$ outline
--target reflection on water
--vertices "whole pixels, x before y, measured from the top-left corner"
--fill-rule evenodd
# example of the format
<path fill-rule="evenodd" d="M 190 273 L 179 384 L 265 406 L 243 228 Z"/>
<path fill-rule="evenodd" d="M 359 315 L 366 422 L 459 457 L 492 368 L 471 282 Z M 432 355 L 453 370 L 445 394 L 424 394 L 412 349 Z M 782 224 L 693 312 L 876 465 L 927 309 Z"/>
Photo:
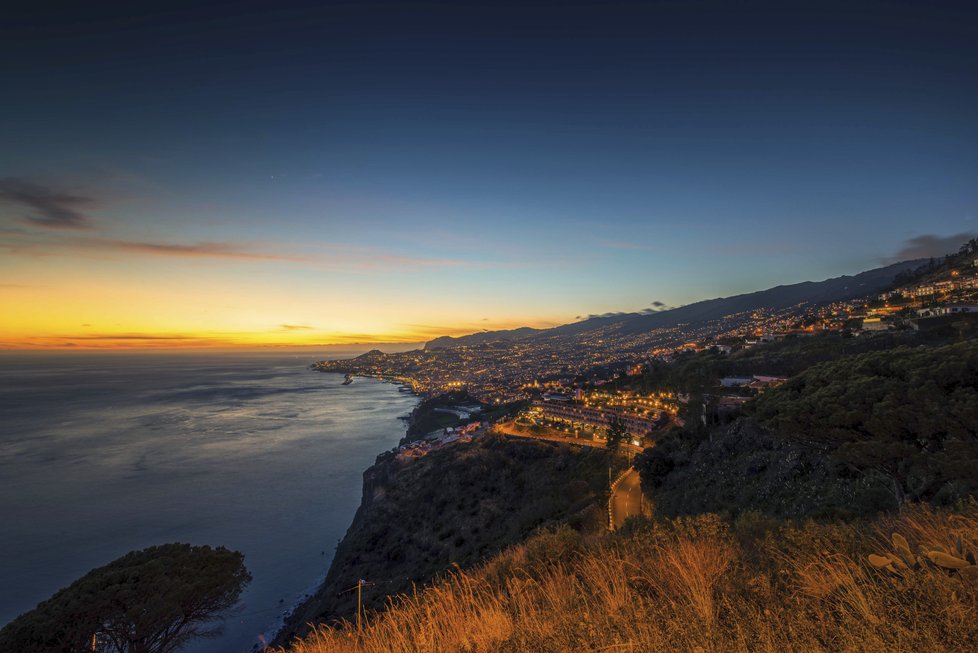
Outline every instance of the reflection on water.
<path fill-rule="evenodd" d="M 247 651 L 284 608 L 322 575 L 359 502 L 362 472 L 381 451 L 394 446 L 405 431 L 399 417 L 411 411 L 417 399 L 385 383 L 363 379 L 342 387 L 343 376 L 309 371 L 310 358 L 275 354 L 7 354 L 0 356 L 0 582 L 0 624 L 4 624 L 89 570 L 134 549 L 174 541 L 225 546 L 243 551 L 254 580 L 246 592 L 240 614 L 228 621 L 225 636 L 188 647 L 190 653 Z"/>

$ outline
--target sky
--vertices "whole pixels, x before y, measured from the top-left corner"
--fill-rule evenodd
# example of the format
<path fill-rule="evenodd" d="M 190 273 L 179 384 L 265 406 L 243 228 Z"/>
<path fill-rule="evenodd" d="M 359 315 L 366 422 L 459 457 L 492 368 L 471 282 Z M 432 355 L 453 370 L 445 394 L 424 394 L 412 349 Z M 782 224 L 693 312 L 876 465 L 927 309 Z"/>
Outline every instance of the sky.
<path fill-rule="evenodd" d="M 5 10 L 0 36 L 0 348 L 164 347 L 409 342 L 488 329 L 555 325 L 610 311 L 635 311 L 859 272 L 896 260 L 947 253 L 978 232 L 978 7 L 974 3 L 910 2 L 395 2 L 238 2 L 25 4 Z"/>

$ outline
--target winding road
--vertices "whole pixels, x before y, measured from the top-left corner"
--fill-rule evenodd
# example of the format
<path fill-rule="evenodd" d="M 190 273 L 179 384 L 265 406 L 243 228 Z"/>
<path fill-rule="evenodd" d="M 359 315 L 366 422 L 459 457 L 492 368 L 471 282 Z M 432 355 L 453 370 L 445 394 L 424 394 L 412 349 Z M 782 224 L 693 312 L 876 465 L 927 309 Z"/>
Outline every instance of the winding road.
<path fill-rule="evenodd" d="M 615 484 L 609 503 L 609 524 L 612 530 L 616 530 L 622 526 L 629 517 L 637 516 L 650 514 L 650 508 L 642 493 L 639 474 L 634 468 L 630 468 Z"/>
<path fill-rule="evenodd" d="M 651 507 L 644 497 L 642 492 L 639 473 L 634 468 L 630 468 L 612 484 L 612 492 L 608 503 L 609 523 L 609 530 L 616 530 L 622 526 L 628 518 L 642 515 L 651 516 Z M 585 447 L 602 448 L 606 446 L 603 441 L 587 440 L 533 433 L 519 428 L 510 422 L 503 422 L 493 425 L 494 431 L 513 437 L 539 440 Z M 640 453 L 643 448 L 627 443 L 622 443 L 621 450 L 632 453 Z"/>

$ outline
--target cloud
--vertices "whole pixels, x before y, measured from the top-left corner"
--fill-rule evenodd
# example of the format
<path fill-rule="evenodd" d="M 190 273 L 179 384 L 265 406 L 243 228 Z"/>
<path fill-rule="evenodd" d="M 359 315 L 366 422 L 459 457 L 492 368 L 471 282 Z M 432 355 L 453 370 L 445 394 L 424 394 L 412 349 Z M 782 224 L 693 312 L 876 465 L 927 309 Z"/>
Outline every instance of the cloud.
<path fill-rule="evenodd" d="M 138 255 L 159 257 L 249 261 L 285 262 L 320 270 L 333 270 L 351 273 L 363 273 L 396 271 L 405 272 L 421 269 L 503 267 L 505 263 L 472 261 L 457 259 L 419 257 L 395 254 L 372 248 L 332 244 L 315 253 L 290 253 L 273 251 L 260 244 L 232 242 L 194 242 L 188 243 L 96 237 L 30 233 L 22 230 L 0 230 L 7 237 L 0 241 L 0 251 L 16 255 L 36 256 L 77 255 L 88 257 L 103 255 Z"/>
<path fill-rule="evenodd" d="M 663 302 L 659 301 L 652 301 L 651 306 L 640 311 L 640 314 L 644 315 L 648 315 L 664 311 L 671 310 L 676 307 L 669 306 Z"/>
<path fill-rule="evenodd" d="M 900 250 L 890 257 L 881 260 L 885 263 L 892 263 L 922 258 L 941 257 L 947 254 L 956 254 L 961 246 L 970 239 L 975 237 L 975 234 L 961 233 L 948 236 L 929 234 L 918 236 L 906 240 Z"/>
<path fill-rule="evenodd" d="M 616 312 L 608 312 L 600 314 L 589 314 L 586 319 L 608 318 L 629 315 L 630 313 L 622 311 Z"/>
<path fill-rule="evenodd" d="M 312 330 L 315 327 L 307 325 L 300 325 L 282 324 L 278 327 L 284 331 Z"/>
<path fill-rule="evenodd" d="M 93 198 L 59 190 L 14 177 L 0 178 L 0 201 L 17 206 L 28 213 L 20 218 L 20 222 L 52 229 L 83 229 L 91 226 L 89 218 L 82 210 L 96 203 Z"/>
<path fill-rule="evenodd" d="M 84 244 L 99 248 L 133 253 L 175 257 L 196 257 L 253 260 L 292 261 L 299 262 L 307 259 L 305 257 L 257 251 L 251 245 L 235 243 L 221 242 L 177 243 L 92 238 L 79 240 Z"/>
<path fill-rule="evenodd" d="M 102 341 L 106 340 L 119 341 L 193 341 L 201 339 L 195 336 L 181 335 L 168 335 L 136 333 L 127 333 L 125 334 L 109 334 L 87 335 L 74 335 L 66 336 L 74 340 L 85 340 Z"/>
<path fill-rule="evenodd" d="M 575 316 L 574 320 L 584 320 L 619 317 L 634 315 L 648 315 L 660 312 L 674 309 L 674 306 L 670 306 L 660 301 L 653 301 L 650 307 L 635 312 L 623 311 L 615 311 L 597 314 L 579 315 Z"/>

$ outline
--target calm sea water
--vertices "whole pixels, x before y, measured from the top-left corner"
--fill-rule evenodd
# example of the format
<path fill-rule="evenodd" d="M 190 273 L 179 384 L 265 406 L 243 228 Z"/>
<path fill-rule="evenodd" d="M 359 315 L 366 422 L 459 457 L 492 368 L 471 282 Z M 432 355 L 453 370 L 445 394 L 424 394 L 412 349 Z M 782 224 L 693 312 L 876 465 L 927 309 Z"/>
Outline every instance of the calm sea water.
<path fill-rule="evenodd" d="M 248 651 L 261 633 L 273 627 L 283 610 L 318 584 L 359 503 L 362 473 L 379 453 L 394 446 L 405 431 L 401 417 L 414 408 L 416 398 L 387 383 L 363 379 L 342 387 L 342 376 L 308 370 L 313 357 L 276 354 L 7 354 L 0 356 L 0 624 L 4 624 L 87 572 L 133 549 L 174 541 L 226 546 L 243 552 L 254 579 L 244 595 L 240 613 L 227 621 L 224 636 L 187 646 L 188 653 Z"/>

